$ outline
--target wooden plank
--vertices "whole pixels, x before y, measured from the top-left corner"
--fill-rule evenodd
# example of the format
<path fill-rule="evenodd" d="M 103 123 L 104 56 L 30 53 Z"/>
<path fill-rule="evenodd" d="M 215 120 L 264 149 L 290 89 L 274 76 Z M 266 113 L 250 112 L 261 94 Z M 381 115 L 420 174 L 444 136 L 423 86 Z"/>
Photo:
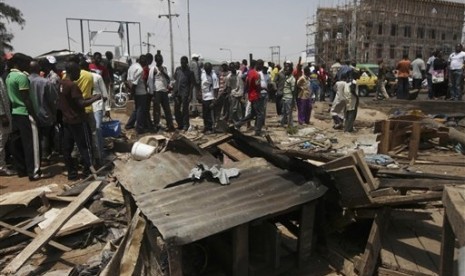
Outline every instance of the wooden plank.
<path fill-rule="evenodd" d="M 41 233 L 19 254 L 3 269 L 2 273 L 11 274 L 15 273 L 31 256 L 54 236 L 66 222 L 89 198 L 100 186 L 102 182 L 100 181 L 95 181 L 88 186 L 77 198 L 75 201 L 71 202 L 55 220 L 49 228 Z"/>
<path fill-rule="evenodd" d="M 412 124 L 412 131 L 409 142 L 409 152 L 408 159 L 413 160 L 417 159 L 420 140 L 421 132 L 421 126 L 419 122 L 415 122 L 413 123 Z"/>
<path fill-rule="evenodd" d="M 378 212 L 373 222 L 365 249 L 358 267 L 357 268 L 360 276 L 370 276 L 374 274 L 378 260 L 382 245 L 381 240 L 382 233 L 385 231 L 388 220 L 389 208 L 384 208 Z"/>
<path fill-rule="evenodd" d="M 340 194 L 342 203 L 344 207 L 356 207 L 369 206 L 372 202 L 367 190 L 359 173 L 356 167 L 352 165 L 352 166 L 343 167 L 336 169 L 328 171 L 334 179 L 334 183 Z"/>
<path fill-rule="evenodd" d="M 411 195 L 393 196 L 386 196 L 373 198 L 372 201 L 373 205 L 391 205 L 389 206 L 408 204 L 423 202 L 432 201 L 441 199 L 442 193 L 443 192 L 427 192 L 429 193 Z"/>
<path fill-rule="evenodd" d="M 234 147 L 228 143 L 223 143 L 219 145 L 218 144 L 218 148 L 229 157 L 233 160 L 236 161 L 240 161 L 251 158 L 247 155 L 241 151 Z"/>
<path fill-rule="evenodd" d="M 322 165 L 322 168 L 326 170 L 331 170 L 338 169 L 344 167 L 353 166 L 351 165 L 356 165 L 356 161 L 352 155 L 348 155 L 331 161 L 326 163 L 327 164 Z"/>
<path fill-rule="evenodd" d="M 382 175 L 390 176 L 415 178 L 424 178 L 437 179 L 452 180 L 465 181 L 465 176 L 455 175 L 436 174 L 434 173 L 419 173 L 415 172 L 399 171 L 394 171 L 385 169 L 381 169 L 377 171 L 377 176 Z"/>
<path fill-rule="evenodd" d="M 357 275 L 354 270 L 354 263 L 350 260 L 346 258 L 336 250 L 338 249 L 331 246 L 328 246 L 328 254 L 327 259 L 328 261 L 335 270 L 339 273 L 343 275 L 350 276 L 355 276 Z"/>
<path fill-rule="evenodd" d="M 400 195 L 400 191 L 396 190 L 395 190 L 391 187 L 386 187 L 388 188 L 383 188 L 375 190 L 374 190 L 369 193 L 371 197 L 389 196 L 396 195 Z"/>
<path fill-rule="evenodd" d="M 0 226 L 10 229 L 26 236 L 33 238 L 35 238 L 37 235 L 34 233 L 23 229 L 6 223 L 1 221 L 0 222 Z M 70 251 L 73 249 L 68 247 L 54 241 L 51 240 L 47 243 L 50 245 L 62 251 Z"/>
<path fill-rule="evenodd" d="M 446 180 L 434 179 L 425 179 L 415 178 L 411 179 L 399 178 L 380 178 L 380 188 L 385 188 L 390 187 L 396 189 L 408 189 L 412 190 L 415 189 L 419 189 L 437 191 L 442 191 L 446 185 L 465 185 L 465 183 L 461 181 Z"/>
<path fill-rule="evenodd" d="M 371 192 L 372 191 L 378 189 L 379 185 L 379 181 L 373 177 L 373 175 L 365 160 L 365 158 L 364 154 L 362 150 L 358 150 L 353 153 L 354 158 L 362 174 L 362 175 L 365 179 L 368 186 Z"/>
<path fill-rule="evenodd" d="M 232 247 L 233 247 L 233 259 L 232 276 L 247 276 L 249 273 L 249 226 L 247 223 L 238 226 L 233 229 Z"/>
<path fill-rule="evenodd" d="M 200 145 L 199 147 L 202 149 L 206 149 L 206 148 L 214 146 L 225 142 L 231 139 L 232 135 L 232 134 L 227 133 L 229 134 L 222 135 L 211 140 L 205 143 Z"/>
<path fill-rule="evenodd" d="M 390 127 L 390 121 L 388 120 L 386 120 L 381 123 L 382 125 L 381 140 L 379 144 L 378 151 L 378 153 L 383 154 L 387 154 L 390 148 L 390 134 L 391 136 Z"/>
<path fill-rule="evenodd" d="M 399 220 L 430 220 L 433 218 L 432 217 L 431 213 L 427 212 L 419 212 L 419 210 L 397 209 L 392 209 L 390 212 L 390 216 L 392 219 Z M 378 209 L 359 209 L 354 211 L 357 218 L 363 218 L 365 219 L 370 218 L 374 218 Z"/>
<path fill-rule="evenodd" d="M 55 236 L 58 237 L 69 235 L 80 231 L 85 229 L 90 228 L 103 223 L 103 220 L 102 220 L 96 216 L 86 208 L 83 208 L 77 212 L 66 222 L 56 234 Z M 63 209 L 53 208 L 44 214 L 46 220 L 42 222 L 38 225 L 41 231 L 46 231 L 53 221 L 59 216 Z"/>
<path fill-rule="evenodd" d="M 298 253 L 298 263 L 299 267 L 303 267 L 308 261 L 310 257 L 312 248 L 313 231 L 315 218 L 315 202 L 310 202 L 310 203 L 303 205 L 301 211 L 299 227 L 299 234 L 297 243 L 298 243 L 297 247 Z"/>
<path fill-rule="evenodd" d="M 121 260 L 120 269 L 120 276 L 130 276 L 140 274 L 135 271 L 139 258 L 142 240 L 143 239 L 146 225 L 146 220 L 142 217 L 138 216 L 137 219 L 136 226 L 134 230 L 131 234 L 125 247 L 124 253 Z"/>
<path fill-rule="evenodd" d="M 465 209 L 465 187 L 446 187 L 442 199 L 446 214 L 451 226 L 454 233 L 459 242 L 459 247 L 465 246 Z"/>
<path fill-rule="evenodd" d="M 411 274 L 408 274 L 397 271 L 391 269 L 380 267 L 378 269 L 378 276 L 411 276 Z"/>

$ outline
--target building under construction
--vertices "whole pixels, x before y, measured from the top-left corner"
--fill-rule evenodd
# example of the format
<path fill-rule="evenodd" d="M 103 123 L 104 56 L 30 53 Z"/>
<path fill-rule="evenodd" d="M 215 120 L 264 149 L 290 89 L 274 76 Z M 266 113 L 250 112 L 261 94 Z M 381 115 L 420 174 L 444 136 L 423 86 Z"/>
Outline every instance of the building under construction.
<path fill-rule="evenodd" d="M 362 63 L 373 63 L 382 57 L 389 65 L 393 65 L 406 53 L 412 60 L 419 52 L 426 59 L 434 49 L 440 49 L 446 54 L 451 53 L 457 43 L 461 42 L 464 36 L 465 8 L 465 3 L 460 3 L 445 1 L 429 0 L 355 0 L 350 4 L 333 8 L 318 8 L 316 16 L 315 33 L 315 50 L 316 62 L 320 64 L 331 64 L 337 58 L 344 60 L 355 60 Z"/>

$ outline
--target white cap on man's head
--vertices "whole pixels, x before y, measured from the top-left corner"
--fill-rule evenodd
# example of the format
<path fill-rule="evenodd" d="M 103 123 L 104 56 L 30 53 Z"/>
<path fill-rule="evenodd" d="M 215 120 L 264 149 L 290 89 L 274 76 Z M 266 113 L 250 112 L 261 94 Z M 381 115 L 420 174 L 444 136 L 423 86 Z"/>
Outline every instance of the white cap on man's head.
<path fill-rule="evenodd" d="M 200 55 L 198 54 L 194 54 L 196 53 L 192 54 L 192 57 L 190 58 L 200 58 Z"/>
<path fill-rule="evenodd" d="M 46 58 L 50 64 L 55 64 L 56 62 L 56 58 L 53 56 L 46 56 Z"/>
<path fill-rule="evenodd" d="M 293 63 L 289 60 L 285 61 L 285 64 L 289 64 Z"/>

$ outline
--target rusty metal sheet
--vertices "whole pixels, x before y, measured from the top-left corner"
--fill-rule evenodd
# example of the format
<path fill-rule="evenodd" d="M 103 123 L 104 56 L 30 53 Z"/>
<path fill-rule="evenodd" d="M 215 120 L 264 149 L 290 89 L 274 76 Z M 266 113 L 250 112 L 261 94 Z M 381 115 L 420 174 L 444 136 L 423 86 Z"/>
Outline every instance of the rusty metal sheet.
<path fill-rule="evenodd" d="M 202 163 L 211 166 L 220 162 L 206 151 L 198 151 L 190 142 L 185 139 L 180 139 L 175 141 L 171 141 L 170 151 L 157 154 L 146 160 L 138 161 L 132 159 L 126 162 L 119 161 L 115 162 L 115 167 L 114 174 L 124 188 L 134 195 L 144 194 L 151 191 L 163 189 L 168 185 L 188 178 L 190 172 L 197 164 Z"/>
<path fill-rule="evenodd" d="M 238 162 L 236 166 L 242 169 L 239 177 L 231 179 L 231 184 L 226 186 L 212 182 L 190 183 L 134 196 L 136 203 L 143 213 L 160 232 L 163 238 L 173 244 L 183 245 L 265 216 L 274 214 L 311 201 L 320 197 L 326 192 L 327 188 L 323 186 L 318 187 L 312 182 L 308 182 L 301 176 L 295 173 L 287 172 L 268 164 L 263 167 L 263 159 L 252 158 L 244 163 Z"/>

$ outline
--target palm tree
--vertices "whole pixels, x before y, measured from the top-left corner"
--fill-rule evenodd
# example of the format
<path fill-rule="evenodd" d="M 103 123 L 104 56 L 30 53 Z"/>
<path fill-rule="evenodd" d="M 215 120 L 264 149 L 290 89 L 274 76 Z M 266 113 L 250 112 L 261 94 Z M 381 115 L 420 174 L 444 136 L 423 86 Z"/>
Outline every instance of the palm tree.
<path fill-rule="evenodd" d="M 6 50 L 13 50 L 13 46 L 10 43 L 14 36 L 12 33 L 8 32 L 6 27 L 6 23 L 16 23 L 23 28 L 25 24 L 25 20 L 21 11 L 16 8 L 6 4 L 0 1 L 0 53 L 2 53 Z"/>

